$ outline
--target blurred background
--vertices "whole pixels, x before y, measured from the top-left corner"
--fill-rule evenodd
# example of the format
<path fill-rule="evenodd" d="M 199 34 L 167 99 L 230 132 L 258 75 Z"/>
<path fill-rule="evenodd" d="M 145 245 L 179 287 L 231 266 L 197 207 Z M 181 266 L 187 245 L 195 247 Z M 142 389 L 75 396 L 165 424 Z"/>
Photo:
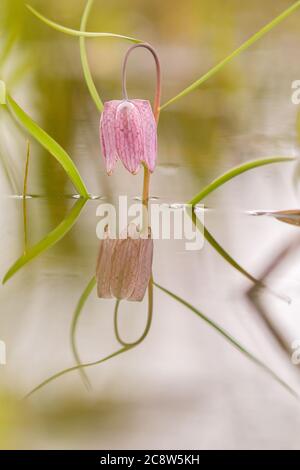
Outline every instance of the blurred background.
<path fill-rule="evenodd" d="M 5 449 L 90 449 L 183 449 L 300 448 L 300 409 L 296 400 L 191 312 L 155 288 L 153 325 L 147 339 L 137 348 L 87 371 L 94 389 L 87 393 L 76 372 L 56 380 L 27 400 L 20 400 L 28 391 L 51 374 L 74 364 L 69 341 L 71 318 L 81 293 L 95 270 L 98 245 L 96 209 L 101 200 L 114 202 L 121 193 L 134 199 L 141 194 L 142 174 L 134 178 L 119 165 L 113 176 L 106 177 L 98 137 L 99 115 L 84 83 L 79 54 L 79 40 L 48 28 L 28 11 L 23 0 L 2 0 L 0 7 L 0 73 L 15 101 L 70 153 L 94 198 L 85 205 L 76 224 L 63 240 L 22 269 L 0 289 L 0 339 L 6 342 L 8 364 L 0 366 L 0 448 Z M 256 169 L 230 182 L 206 200 L 205 221 L 208 228 L 229 253 L 254 276 L 260 277 L 279 258 L 267 281 L 274 291 L 290 297 L 290 303 L 262 290 L 252 303 L 246 293 L 253 287 L 206 243 L 200 252 L 186 252 L 181 241 L 155 241 L 153 274 L 156 281 L 184 298 L 231 333 L 300 392 L 300 368 L 291 363 L 292 342 L 300 338 L 300 261 L 299 227 L 283 223 L 270 216 L 253 216 L 252 211 L 297 209 L 300 203 L 296 163 L 285 163 Z M 151 183 L 151 195 L 167 204 L 185 203 L 213 178 L 235 165 L 254 158 L 299 155 L 298 107 L 291 102 L 292 82 L 300 78 L 298 54 L 300 14 L 298 10 L 199 89 L 166 108 L 159 121 L 159 161 Z M 163 103 L 185 88 L 294 2 L 285 0 L 254 0 L 245 3 L 238 0 L 150 0 L 95 0 L 88 24 L 88 31 L 107 31 L 141 38 L 156 47 L 161 60 L 163 84 Z M 0 110 L 0 204 L 1 278 L 24 250 L 22 187 L 28 138 L 2 106 Z M 74 190 L 60 165 L 30 137 L 31 151 L 29 166 L 27 210 L 28 242 L 31 247 L 62 221 L 74 204 Z M 78 331 L 78 346 L 83 361 L 94 361 L 118 349 L 113 330 L 113 300 L 100 300 L 94 290 L 84 309 Z M 86 40 L 90 67 L 102 100 L 121 99 L 121 64 L 129 44 L 119 39 L 102 38 Z M 152 99 L 156 75 L 151 56 L 139 49 L 131 55 L 128 73 L 129 97 Z M 48 18 L 77 30 L 86 0 L 56 1 L 30 0 L 30 4 Z M 144 328 L 147 300 L 140 304 L 122 302 L 121 327 L 125 338 L 132 342 Z"/>

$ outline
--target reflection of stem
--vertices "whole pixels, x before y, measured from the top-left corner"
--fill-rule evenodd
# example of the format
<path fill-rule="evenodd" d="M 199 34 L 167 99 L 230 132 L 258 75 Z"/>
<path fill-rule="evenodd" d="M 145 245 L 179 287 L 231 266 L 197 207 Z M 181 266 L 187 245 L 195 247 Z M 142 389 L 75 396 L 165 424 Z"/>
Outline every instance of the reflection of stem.
<path fill-rule="evenodd" d="M 79 318 L 81 314 L 86 301 L 94 288 L 96 284 L 96 279 L 94 275 L 93 278 L 89 282 L 83 292 L 76 306 L 73 316 L 71 326 L 70 335 L 70 339 L 73 355 L 77 364 L 81 363 L 80 357 L 77 349 L 76 340 L 76 331 Z M 88 377 L 83 369 L 79 370 L 83 383 L 89 391 L 91 389 L 91 385 Z"/>
<path fill-rule="evenodd" d="M 143 333 L 137 341 L 130 343 L 123 341 L 119 333 L 118 324 L 118 315 L 120 302 L 118 299 L 115 306 L 114 315 L 114 327 L 115 335 L 118 341 L 122 346 L 127 347 L 133 347 L 138 345 L 144 340 L 148 333 L 150 329 L 152 321 L 153 307 L 153 280 L 151 275 L 148 287 L 148 306 L 147 321 L 145 329 Z"/>
<path fill-rule="evenodd" d="M 31 142 L 27 141 L 27 151 L 26 156 L 25 171 L 24 175 L 23 194 L 22 193 L 23 201 L 23 219 L 24 239 L 24 254 L 27 252 L 28 244 L 27 219 L 27 203 L 26 198 L 27 192 L 27 188 L 28 172 L 29 168 L 30 148 L 30 143 Z"/>

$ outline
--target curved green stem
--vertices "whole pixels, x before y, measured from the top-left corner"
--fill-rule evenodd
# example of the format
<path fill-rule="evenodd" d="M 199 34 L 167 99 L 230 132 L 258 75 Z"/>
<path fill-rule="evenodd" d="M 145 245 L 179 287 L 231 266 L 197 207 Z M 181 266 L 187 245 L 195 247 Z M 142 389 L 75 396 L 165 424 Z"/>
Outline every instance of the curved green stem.
<path fill-rule="evenodd" d="M 96 38 L 103 37 L 107 37 L 127 40 L 127 41 L 135 43 L 142 42 L 135 38 L 123 35 L 113 33 L 101 32 L 89 32 L 77 30 L 70 28 L 66 27 L 48 19 L 36 10 L 30 5 L 25 5 L 36 17 L 49 26 L 56 30 L 69 35 L 77 37 Z"/>
<path fill-rule="evenodd" d="M 244 163 L 231 169 L 211 182 L 189 201 L 187 202 L 187 206 L 191 206 L 194 210 L 195 205 L 199 203 L 208 195 L 230 180 L 239 175 L 255 168 L 269 164 L 284 162 L 296 161 L 296 157 L 272 157 L 260 159 Z M 267 287 L 249 273 L 232 258 L 215 239 L 202 223 L 196 216 L 193 209 L 190 214 L 188 210 L 188 214 L 192 219 L 194 224 L 204 236 L 205 238 L 210 244 L 231 266 L 237 270 L 248 279 L 256 284 L 260 285 L 262 287 Z"/>
<path fill-rule="evenodd" d="M 165 109 L 168 106 L 193 91 L 218 72 L 227 64 L 241 53 L 247 49 L 290 15 L 300 7 L 300 1 L 297 1 L 293 4 L 251 37 L 235 50 L 224 59 L 212 68 L 200 78 L 186 88 L 181 92 L 161 106 L 161 110 Z"/>
<path fill-rule="evenodd" d="M 76 166 L 71 158 L 65 150 L 45 131 L 16 103 L 7 91 L 6 94 L 6 105 L 12 115 L 18 123 L 20 125 L 42 146 L 59 162 L 71 180 L 74 186 L 82 197 L 88 199 L 89 195 L 86 187 Z"/>
<path fill-rule="evenodd" d="M 154 101 L 153 106 L 153 112 L 156 123 L 158 124 L 159 114 L 161 95 L 161 69 L 159 57 L 157 52 L 150 44 L 146 43 L 140 43 L 132 46 L 128 49 L 125 55 L 123 63 L 122 74 L 122 92 L 124 100 L 128 100 L 127 85 L 126 86 L 127 69 L 127 65 L 128 59 L 133 50 L 137 48 L 144 48 L 148 50 L 152 55 L 154 59 L 156 67 L 156 84 Z"/>
<path fill-rule="evenodd" d="M 86 49 L 85 40 L 85 36 L 80 36 L 79 40 L 80 44 L 80 55 L 83 72 L 86 83 L 91 96 L 99 112 L 102 112 L 103 108 L 103 104 L 101 99 L 98 93 L 90 71 Z M 85 31 L 88 19 L 94 0 L 88 0 L 85 7 L 82 18 L 80 26 L 80 31 L 84 32 Z"/>
<path fill-rule="evenodd" d="M 194 206 L 200 202 L 208 195 L 212 192 L 217 189 L 225 183 L 237 176 L 238 176 L 252 169 L 270 164 L 294 161 L 297 159 L 294 157 L 274 156 L 255 160 L 246 162 L 242 164 L 231 169 L 218 177 L 205 187 L 186 204 Z"/>

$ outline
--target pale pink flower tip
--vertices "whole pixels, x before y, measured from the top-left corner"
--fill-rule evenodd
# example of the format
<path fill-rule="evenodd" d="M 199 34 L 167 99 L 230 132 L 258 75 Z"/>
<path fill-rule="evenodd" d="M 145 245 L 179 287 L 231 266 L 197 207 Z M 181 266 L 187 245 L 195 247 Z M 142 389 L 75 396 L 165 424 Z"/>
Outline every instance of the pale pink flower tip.
<path fill-rule="evenodd" d="M 135 99 L 133 100 L 114 100 L 105 102 L 100 121 L 100 139 L 102 151 L 105 160 L 106 168 L 108 174 L 112 173 L 118 158 L 120 159 L 127 170 L 134 174 L 138 172 L 142 163 L 152 172 L 154 171 L 157 152 L 157 127 L 150 103 L 146 100 Z"/>

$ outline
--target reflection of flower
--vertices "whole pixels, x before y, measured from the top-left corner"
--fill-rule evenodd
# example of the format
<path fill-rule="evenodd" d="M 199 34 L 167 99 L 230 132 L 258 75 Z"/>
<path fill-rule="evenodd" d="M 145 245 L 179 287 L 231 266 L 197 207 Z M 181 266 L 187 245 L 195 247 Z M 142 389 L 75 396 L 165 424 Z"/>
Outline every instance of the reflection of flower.
<path fill-rule="evenodd" d="M 96 271 L 98 297 L 103 298 L 109 298 L 126 299 L 132 301 L 142 301 L 151 277 L 153 253 L 153 240 L 150 238 L 141 238 L 140 233 L 135 231 L 135 226 L 128 226 L 127 238 L 113 239 L 110 238 L 107 230 L 104 239 L 100 241 L 100 245 Z"/>
<path fill-rule="evenodd" d="M 119 157 L 127 170 L 134 174 L 137 173 L 142 162 L 152 173 L 155 165 L 157 150 L 157 127 L 150 103 L 146 100 L 135 99 L 131 100 L 126 99 L 121 101 L 117 100 L 108 101 L 104 105 L 104 110 L 101 116 L 100 123 L 100 138 L 102 151 L 105 161 L 107 173 L 111 174 Z"/>

